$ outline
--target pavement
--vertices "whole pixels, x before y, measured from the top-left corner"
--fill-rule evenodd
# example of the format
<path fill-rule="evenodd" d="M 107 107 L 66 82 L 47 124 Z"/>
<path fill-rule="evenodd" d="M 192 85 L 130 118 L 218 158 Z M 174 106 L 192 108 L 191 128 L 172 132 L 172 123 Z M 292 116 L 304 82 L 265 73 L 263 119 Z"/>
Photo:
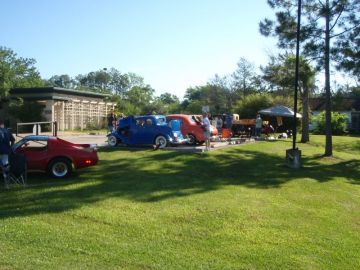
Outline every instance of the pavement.
<path fill-rule="evenodd" d="M 99 147 L 104 147 L 108 145 L 106 134 L 95 134 L 73 133 L 59 133 L 58 136 L 60 138 L 69 141 L 73 143 L 84 144 L 95 144 Z M 255 142 L 255 140 L 251 138 L 234 138 L 224 141 L 215 141 L 211 142 L 211 151 L 215 151 L 215 150 L 227 148 L 242 144 L 246 144 Z M 198 145 L 194 146 L 190 145 L 178 145 L 180 146 L 170 147 L 165 148 L 168 150 L 172 150 L 186 152 L 197 153 L 201 153 L 205 152 L 205 145 Z M 127 147 L 125 146 L 117 146 L 120 147 Z M 152 148 L 147 146 L 146 146 L 146 148 Z M 42 134 L 45 135 L 50 135 L 48 134 Z"/>

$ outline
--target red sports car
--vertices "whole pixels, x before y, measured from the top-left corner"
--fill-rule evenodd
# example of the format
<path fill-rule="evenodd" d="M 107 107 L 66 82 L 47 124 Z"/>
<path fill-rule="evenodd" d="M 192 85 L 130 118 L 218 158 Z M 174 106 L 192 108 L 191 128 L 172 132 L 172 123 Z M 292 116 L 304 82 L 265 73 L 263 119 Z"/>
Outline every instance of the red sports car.
<path fill-rule="evenodd" d="M 98 158 L 95 145 L 85 144 L 75 144 L 61 139 L 57 137 L 36 135 L 28 135 L 12 146 L 15 153 L 26 155 L 28 170 L 37 171 L 45 171 L 54 177 L 59 178 L 63 178 L 67 176 L 75 169 L 92 166 L 98 163 Z"/>
<path fill-rule="evenodd" d="M 204 131 L 202 127 L 201 118 L 203 116 L 197 115 L 175 114 L 171 114 L 173 115 L 167 115 L 166 117 L 168 122 L 172 120 L 180 120 L 181 122 L 181 131 L 183 135 L 184 136 L 188 136 L 189 140 L 189 144 L 202 144 L 205 142 Z M 218 132 L 215 126 L 210 126 L 211 136 L 215 136 L 218 135 Z"/>

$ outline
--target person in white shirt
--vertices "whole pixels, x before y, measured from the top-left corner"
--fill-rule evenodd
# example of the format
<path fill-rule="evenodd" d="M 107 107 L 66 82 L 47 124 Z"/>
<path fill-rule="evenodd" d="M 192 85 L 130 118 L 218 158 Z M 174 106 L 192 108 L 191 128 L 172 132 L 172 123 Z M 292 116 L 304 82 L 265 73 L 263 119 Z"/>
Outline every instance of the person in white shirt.
<path fill-rule="evenodd" d="M 205 151 L 209 151 L 210 149 L 210 122 L 208 118 L 208 114 L 207 113 L 203 113 L 203 118 L 202 125 L 204 129 L 205 145 L 206 146 Z"/>

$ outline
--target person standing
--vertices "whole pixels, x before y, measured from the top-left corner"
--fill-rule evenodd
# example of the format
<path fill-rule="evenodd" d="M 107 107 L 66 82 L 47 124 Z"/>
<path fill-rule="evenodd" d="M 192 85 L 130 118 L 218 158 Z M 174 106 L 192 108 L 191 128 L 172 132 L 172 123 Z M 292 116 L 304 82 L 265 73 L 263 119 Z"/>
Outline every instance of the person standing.
<path fill-rule="evenodd" d="M 202 125 L 204 129 L 205 147 L 205 151 L 210 151 L 210 121 L 207 113 L 203 113 L 203 118 Z"/>
<path fill-rule="evenodd" d="M 116 122 L 116 118 L 114 112 L 111 112 L 111 113 L 108 118 L 108 129 L 110 133 L 114 131 L 115 130 Z"/>
<path fill-rule="evenodd" d="M 262 120 L 260 114 L 258 114 L 256 120 L 255 131 L 255 135 L 256 137 L 260 137 L 262 126 Z"/>
<path fill-rule="evenodd" d="M 14 143 L 15 139 L 11 132 L 6 128 L 5 129 L 4 121 L 0 120 L 0 160 L 5 184 L 5 188 L 8 188 L 7 177 L 7 175 L 9 171 L 9 156 L 12 150 L 11 147 Z"/>

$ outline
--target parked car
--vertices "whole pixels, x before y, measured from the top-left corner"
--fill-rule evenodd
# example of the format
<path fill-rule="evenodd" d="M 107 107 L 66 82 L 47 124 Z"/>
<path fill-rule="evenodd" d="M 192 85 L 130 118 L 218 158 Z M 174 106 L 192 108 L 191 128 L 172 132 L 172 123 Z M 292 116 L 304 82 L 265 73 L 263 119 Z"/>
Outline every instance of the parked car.
<path fill-rule="evenodd" d="M 179 120 L 180 121 L 181 131 L 183 135 L 188 137 L 189 141 L 188 143 L 193 145 L 198 144 L 202 144 L 205 142 L 204 131 L 202 126 L 201 119 L 202 116 L 198 115 L 175 114 L 174 114 L 170 115 L 166 116 L 168 122 L 175 120 Z M 218 134 L 217 128 L 211 125 L 210 127 L 211 135 L 212 136 L 217 136 Z"/>
<path fill-rule="evenodd" d="M 173 125 L 168 125 L 165 116 L 161 115 L 147 115 L 143 116 L 130 116 L 119 120 L 118 127 L 116 130 L 108 134 L 108 144 L 111 146 L 115 146 L 120 143 L 128 145 L 144 145 L 149 144 L 156 145 L 160 148 L 165 148 L 168 144 L 173 145 L 181 144 L 187 142 L 183 137 L 179 129 L 180 124 L 173 123 Z"/>
<path fill-rule="evenodd" d="M 13 145 L 13 151 L 16 153 L 25 155 L 27 160 L 27 169 L 33 171 L 45 171 L 56 178 L 62 178 L 66 177 L 75 169 L 96 165 L 98 161 L 98 157 L 96 149 L 96 145 L 84 144 L 75 144 L 53 136 L 30 135 L 25 137 Z"/>

